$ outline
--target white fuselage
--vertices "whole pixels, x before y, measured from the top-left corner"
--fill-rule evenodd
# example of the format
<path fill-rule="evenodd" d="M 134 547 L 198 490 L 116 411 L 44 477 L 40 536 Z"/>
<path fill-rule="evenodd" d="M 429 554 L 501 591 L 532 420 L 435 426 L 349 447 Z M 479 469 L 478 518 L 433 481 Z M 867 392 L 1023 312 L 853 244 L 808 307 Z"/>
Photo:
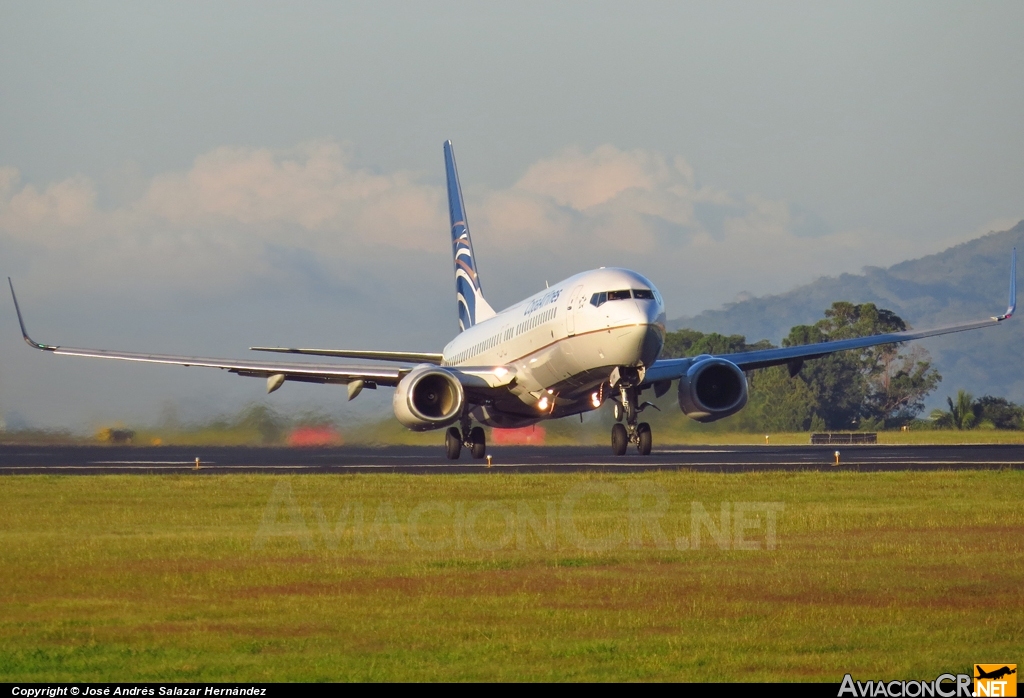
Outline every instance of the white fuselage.
<path fill-rule="evenodd" d="M 515 426 L 596 409 L 604 396 L 594 398 L 593 391 L 603 385 L 616 367 L 648 367 L 657 359 L 664 341 L 665 311 L 661 297 L 651 282 L 638 273 L 626 269 L 604 268 L 581 273 L 559 282 L 461 333 L 443 349 L 443 366 L 460 367 L 506 366 L 515 371 L 515 383 L 507 398 L 475 409 L 474 418 L 493 426 Z"/>

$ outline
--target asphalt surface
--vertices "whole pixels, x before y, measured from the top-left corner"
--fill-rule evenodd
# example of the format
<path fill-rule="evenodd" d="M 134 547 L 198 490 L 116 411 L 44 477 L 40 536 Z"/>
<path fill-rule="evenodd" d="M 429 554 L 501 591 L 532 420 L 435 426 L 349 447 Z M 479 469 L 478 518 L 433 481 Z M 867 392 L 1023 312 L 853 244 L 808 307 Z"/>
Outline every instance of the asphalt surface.
<path fill-rule="evenodd" d="M 1024 445 L 936 446 L 686 446 L 657 448 L 650 456 L 612 456 L 609 447 L 497 446 L 489 448 L 493 464 L 471 459 L 466 449 L 459 461 L 447 461 L 441 447 L 356 447 L 310 448 L 71 446 L 0 445 L 0 474 L 164 474 L 175 473 L 216 474 L 249 473 L 382 473 L 553 472 L 599 471 L 604 472 L 626 472 L 687 469 L 714 472 L 827 470 L 888 471 L 925 470 L 1024 469 Z M 835 451 L 840 451 L 839 466 L 835 465 Z"/>

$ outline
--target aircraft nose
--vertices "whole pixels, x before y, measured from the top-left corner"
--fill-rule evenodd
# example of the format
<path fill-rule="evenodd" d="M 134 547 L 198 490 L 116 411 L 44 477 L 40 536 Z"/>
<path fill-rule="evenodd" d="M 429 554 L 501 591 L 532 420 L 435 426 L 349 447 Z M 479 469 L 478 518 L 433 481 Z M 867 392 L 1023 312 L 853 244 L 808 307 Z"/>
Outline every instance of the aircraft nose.
<path fill-rule="evenodd" d="M 640 343 L 640 360 L 644 365 L 649 366 L 658 358 L 664 344 L 665 326 L 665 316 L 663 306 L 655 301 L 636 301 L 636 324 L 644 328 Z"/>
<path fill-rule="evenodd" d="M 666 320 L 665 310 L 663 304 L 657 300 L 635 300 L 636 308 L 636 313 L 634 317 L 637 324 L 660 325 L 663 330 Z"/>
<path fill-rule="evenodd" d="M 647 302 L 646 309 L 645 307 L 646 322 L 650 324 L 656 324 L 664 326 L 666 319 L 664 306 L 655 300 L 654 302 Z"/>
<path fill-rule="evenodd" d="M 650 366 L 656 361 L 660 354 L 664 344 L 664 324 L 647 324 L 640 345 L 640 361 L 646 366 Z"/>

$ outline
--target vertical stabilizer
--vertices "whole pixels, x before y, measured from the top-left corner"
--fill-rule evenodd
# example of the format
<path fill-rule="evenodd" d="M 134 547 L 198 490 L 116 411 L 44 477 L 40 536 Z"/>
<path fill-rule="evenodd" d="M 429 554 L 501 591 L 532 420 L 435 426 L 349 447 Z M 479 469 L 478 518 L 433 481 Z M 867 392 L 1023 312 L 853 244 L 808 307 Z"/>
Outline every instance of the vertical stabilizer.
<path fill-rule="evenodd" d="M 453 252 L 460 330 L 465 330 L 482 321 L 494 316 L 495 312 L 484 298 L 478 276 L 470 233 L 466 219 L 464 204 L 451 142 L 446 140 L 444 147 Z"/>

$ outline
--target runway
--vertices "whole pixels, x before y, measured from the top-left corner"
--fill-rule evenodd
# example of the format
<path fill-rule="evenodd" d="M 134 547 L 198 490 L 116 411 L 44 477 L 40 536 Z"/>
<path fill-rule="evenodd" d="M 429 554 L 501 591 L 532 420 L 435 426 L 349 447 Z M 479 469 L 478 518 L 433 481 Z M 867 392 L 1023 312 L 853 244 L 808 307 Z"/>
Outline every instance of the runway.
<path fill-rule="evenodd" d="M 910 446 L 666 446 L 645 457 L 634 455 L 614 457 L 607 447 L 533 446 L 496 446 L 489 449 L 493 462 L 472 460 L 465 451 L 459 461 L 447 461 L 441 447 L 347 447 L 320 448 L 172 446 L 156 447 L 106 446 L 52 446 L 0 445 L 0 475 L 36 474 L 67 475 L 191 473 L 197 475 L 249 473 L 324 473 L 343 474 L 366 473 L 411 473 L 415 474 L 478 473 L 638 472 L 664 470 L 688 470 L 718 472 L 841 470 L 870 471 L 1024 469 L 1024 445 Z M 839 466 L 835 465 L 835 451 L 840 451 Z"/>

